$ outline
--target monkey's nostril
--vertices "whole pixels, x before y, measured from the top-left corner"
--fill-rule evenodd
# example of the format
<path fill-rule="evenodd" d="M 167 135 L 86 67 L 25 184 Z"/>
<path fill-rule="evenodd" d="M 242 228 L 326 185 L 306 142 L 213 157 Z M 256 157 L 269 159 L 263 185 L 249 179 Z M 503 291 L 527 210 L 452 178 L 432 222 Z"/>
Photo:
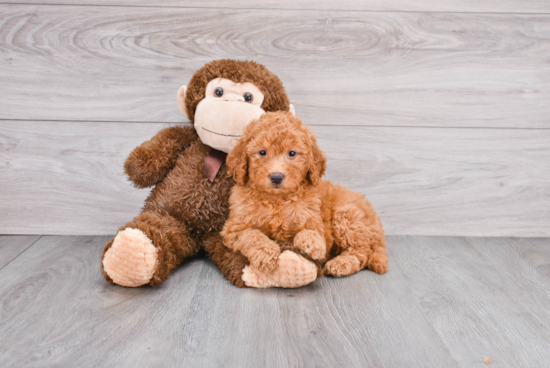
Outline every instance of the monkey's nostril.
<path fill-rule="evenodd" d="M 270 178 L 272 183 L 275 184 L 281 184 L 284 178 L 284 176 L 280 173 L 275 173 L 270 176 Z"/>

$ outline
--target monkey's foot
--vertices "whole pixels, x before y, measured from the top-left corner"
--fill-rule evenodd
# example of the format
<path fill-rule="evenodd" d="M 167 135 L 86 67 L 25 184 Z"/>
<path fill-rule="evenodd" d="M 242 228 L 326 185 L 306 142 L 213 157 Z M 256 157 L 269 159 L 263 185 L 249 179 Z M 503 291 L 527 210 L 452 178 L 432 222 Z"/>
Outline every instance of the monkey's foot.
<path fill-rule="evenodd" d="M 144 232 L 138 229 L 131 228 L 127 228 L 119 232 L 114 239 L 112 246 L 106 252 L 103 259 L 103 264 L 104 272 L 111 278 L 113 282 L 119 285 L 129 287 L 138 287 L 149 283 L 156 269 L 158 261 L 158 250 Z"/>
<path fill-rule="evenodd" d="M 243 270 L 242 280 L 244 281 L 246 286 L 256 288 L 280 287 L 287 288 L 296 288 L 309 284 L 317 279 L 317 268 L 315 264 L 294 252 L 288 250 L 282 252 L 279 259 L 277 268 L 271 272 L 263 272 L 251 266 L 246 266 Z"/>

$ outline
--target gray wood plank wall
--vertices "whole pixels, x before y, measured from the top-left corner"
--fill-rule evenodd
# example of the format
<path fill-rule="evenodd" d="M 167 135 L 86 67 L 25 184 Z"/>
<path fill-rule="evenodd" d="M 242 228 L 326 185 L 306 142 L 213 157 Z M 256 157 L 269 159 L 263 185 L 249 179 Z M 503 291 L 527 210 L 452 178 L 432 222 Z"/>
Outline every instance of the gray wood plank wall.
<path fill-rule="evenodd" d="M 476 0 L 385 0 L 349 0 L 338 2 L 331 0 L 264 0 L 260 1 L 254 0 L 165 0 L 153 2 L 149 0 L 25 0 L 21 1 L 8 1 L 2 3 L 49 4 L 82 5 L 125 6 L 160 7 L 201 8 L 257 9 L 290 9 L 313 10 L 330 10 L 339 11 L 343 10 L 366 11 L 390 11 L 401 12 L 405 11 L 428 12 L 485 12 L 508 13 L 537 13 L 550 12 L 550 3 L 545 0 L 486 0 L 482 1 Z"/>
<path fill-rule="evenodd" d="M 244 2 L 162 2 L 163 7 L 139 0 L 111 2 L 65 0 L 52 5 L 0 4 L 0 234 L 109 234 L 137 214 L 148 191 L 133 189 L 122 173 L 122 163 L 131 149 L 167 125 L 186 122 L 176 109 L 175 93 L 203 63 L 219 58 L 252 59 L 263 63 L 281 77 L 300 117 L 315 130 L 329 158 L 328 178 L 366 194 L 380 213 L 388 234 L 511 236 L 550 236 L 550 3 L 543 1 L 431 1 L 345 2 L 336 11 L 329 1 L 288 1 Z"/>

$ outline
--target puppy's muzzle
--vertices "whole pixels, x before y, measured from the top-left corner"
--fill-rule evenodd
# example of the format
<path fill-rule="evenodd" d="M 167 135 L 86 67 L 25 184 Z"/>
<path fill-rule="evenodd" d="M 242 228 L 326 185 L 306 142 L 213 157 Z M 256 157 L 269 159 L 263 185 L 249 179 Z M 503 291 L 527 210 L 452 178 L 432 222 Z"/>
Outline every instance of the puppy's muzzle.
<path fill-rule="evenodd" d="M 277 185 L 281 184 L 284 178 L 284 176 L 280 173 L 275 173 L 270 176 L 270 178 L 271 182 L 276 185 Z"/>

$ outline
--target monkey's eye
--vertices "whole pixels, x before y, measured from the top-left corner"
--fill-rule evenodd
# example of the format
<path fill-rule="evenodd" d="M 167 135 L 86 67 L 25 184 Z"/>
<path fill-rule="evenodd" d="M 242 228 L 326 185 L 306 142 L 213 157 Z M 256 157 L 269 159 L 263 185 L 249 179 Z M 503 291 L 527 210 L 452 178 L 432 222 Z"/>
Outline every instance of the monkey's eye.
<path fill-rule="evenodd" d="M 261 157 L 262 155 L 262 157 L 266 156 L 267 152 L 265 150 L 261 150 L 259 153 Z"/>
<path fill-rule="evenodd" d="M 222 97 L 224 93 L 224 91 L 222 87 L 218 87 L 215 91 L 215 96 L 220 97 Z"/>
<path fill-rule="evenodd" d="M 253 96 L 250 92 L 246 92 L 243 96 L 246 102 L 252 102 L 253 100 Z"/>

